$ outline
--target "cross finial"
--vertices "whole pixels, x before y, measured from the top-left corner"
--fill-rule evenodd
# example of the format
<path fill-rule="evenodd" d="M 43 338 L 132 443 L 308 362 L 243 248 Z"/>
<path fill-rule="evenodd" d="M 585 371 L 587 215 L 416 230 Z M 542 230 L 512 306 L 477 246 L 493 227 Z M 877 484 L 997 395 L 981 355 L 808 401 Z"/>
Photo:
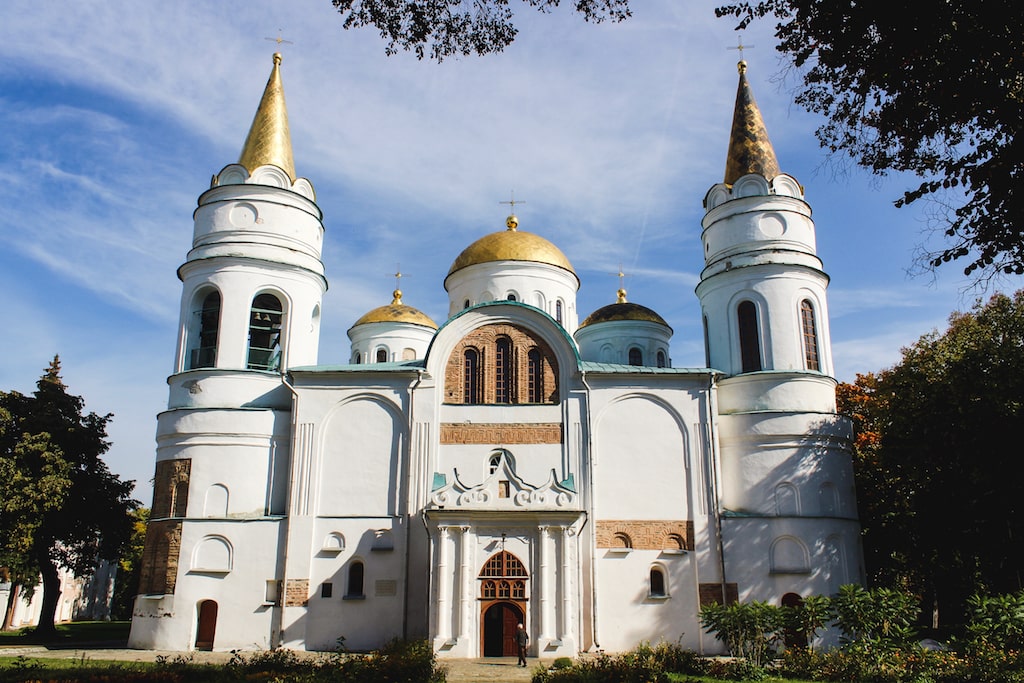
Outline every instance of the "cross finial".
<path fill-rule="evenodd" d="M 400 290 L 400 281 L 402 277 L 407 277 L 407 275 L 401 272 L 400 268 L 400 264 L 396 264 L 396 272 L 392 275 L 395 279 L 395 288 Z"/>
<path fill-rule="evenodd" d="M 750 49 L 756 46 L 752 45 L 744 45 L 742 41 L 742 34 L 738 38 L 738 44 L 735 46 L 730 46 L 726 49 L 735 49 L 739 51 L 740 60 L 743 61 L 743 49 Z"/>
<path fill-rule="evenodd" d="M 510 213 L 514 213 L 514 208 L 516 204 L 527 203 L 523 200 L 518 201 L 514 199 L 514 191 L 512 191 L 510 196 L 510 200 L 498 202 L 501 204 L 510 204 Z"/>
<path fill-rule="evenodd" d="M 619 278 L 619 289 L 617 293 L 617 303 L 625 303 L 626 289 L 625 290 L 624 280 L 626 276 L 624 272 L 621 263 L 618 272 L 614 274 Z"/>
<path fill-rule="evenodd" d="M 281 34 L 281 30 L 279 27 L 277 37 L 272 38 L 267 36 L 265 39 L 277 43 L 278 45 L 285 44 L 294 44 L 292 41 L 284 39 Z"/>

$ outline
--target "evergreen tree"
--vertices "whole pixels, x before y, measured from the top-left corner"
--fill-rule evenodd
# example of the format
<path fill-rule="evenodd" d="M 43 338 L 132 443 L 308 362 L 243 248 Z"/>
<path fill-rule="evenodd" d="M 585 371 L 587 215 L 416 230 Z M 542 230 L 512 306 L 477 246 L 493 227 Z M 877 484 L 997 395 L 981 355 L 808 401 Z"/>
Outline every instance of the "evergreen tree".
<path fill-rule="evenodd" d="M 0 392 L 0 555 L 0 565 L 7 567 L 15 581 L 29 588 L 36 584 L 37 577 L 42 576 L 43 599 L 38 634 L 54 634 L 54 619 L 59 597 L 59 569 L 63 567 L 80 576 L 88 575 L 99 558 L 115 560 L 131 536 L 134 518 L 131 514 L 140 504 L 130 497 L 134 483 L 112 474 L 100 457 L 110 448 L 105 429 L 113 415 L 83 414 L 83 398 L 69 394 L 60 376 L 60 362 L 57 356 L 39 380 L 33 396 Z"/>

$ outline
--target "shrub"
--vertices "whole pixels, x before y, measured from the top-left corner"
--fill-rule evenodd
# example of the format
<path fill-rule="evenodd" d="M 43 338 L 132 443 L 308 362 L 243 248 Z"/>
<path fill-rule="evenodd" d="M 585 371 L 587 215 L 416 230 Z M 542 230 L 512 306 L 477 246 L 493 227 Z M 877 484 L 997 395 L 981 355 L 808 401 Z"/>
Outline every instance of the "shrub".
<path fill-rule="evenodd" d="M 661 669 L 667 672 L 683 674 L 702 675 L 706 673 L 708 668 L 708 661 L 692 650 L 686 649 L 679 645 L 662 642 L 653 649 L 653 656 L 656 663 Z"/>
<path fill-rule="evenodd" d="M 716 638 L 725 644 L 732 656 L 746 659 L 756 666 L 761 667 L 774 656 L 776 646 L 782 639 L 783 621 L 781 608 L 764 602 L 755 602 L 748 603 L 736 603 L 726 606 L 715 603 L 701 608 L 699 615 L 702 624 L 708 633 L 714 633 Z"/>
<path fill-rule="evenodd" d="M 573 660 L 568 657 L 559 657 L 554 660 L 552 667 L 554 669 L 563 669 L 571 667 L 573 664 Z"/>
<path fill-rule="evenodd" d="M 976 594 L 970 597 L 967 602 L 967 621 L 966 630 L 968 643 L 972 645 L 985 645 L 1000 649 L 1019 650 L 1024 648 L 1024 590 L 1014 594 L 991 596 Z"/>
<path fill-rule="evenodd" d="M 917 599 L 905 591 L 885 588 L 867 589 L 857 585 L 850 584 L 842 586 L 831 602 L 837 625 L 848 643 L 857 643 L 866 648 L 895 649 L 911 645 L 916 635 L 914 624 L 920 609 Z"/>

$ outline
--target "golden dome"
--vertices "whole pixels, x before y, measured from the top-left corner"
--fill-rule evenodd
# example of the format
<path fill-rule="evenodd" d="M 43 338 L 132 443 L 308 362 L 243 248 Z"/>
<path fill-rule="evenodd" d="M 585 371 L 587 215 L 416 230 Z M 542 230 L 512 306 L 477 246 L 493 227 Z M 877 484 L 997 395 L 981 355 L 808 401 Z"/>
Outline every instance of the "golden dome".
<path fill-rule="evenodd" d="M 607 305 L 598 309 L 591 314 L 579 325 L 579 329 L 598 323 L 617 321 L 642 321 L 651 322 L 665 326 L 671 330 L 671 328 L 663 318 L 653 310 L 641 305 L 627 302 L 625 296 L 627 292 L 623 289 L 619 289 L 617 293 L 618 297 L 616 303 Z"/>
<path fill-rule="evenodd" d="M 480 238 L 460 253 L 449 270 L 449 276 L 459 270 L 476 264 L 500 261 L 521 261 L 542 263 L 561 268 L 575 274 L 573 267 L 564 254 L 553 244 L 544 238 L 535 234 L 518 230 L 518 219 L 511 214 L 506 221 L 507 230 L 493 233 Z"/>
<path fill-rule="evenodd" d="M 393 322 L 413 324 L 432 328 L 436 330 L 438 326 L 432 319 L 418 310 L 402 303 L 401 299 L 402 295 L 401 290 L 396 289 L 393 294 L 394 298 L 391 304 L 379 307 L 370 311 L 357 320 L 352 327 L 370 323 Z"/>

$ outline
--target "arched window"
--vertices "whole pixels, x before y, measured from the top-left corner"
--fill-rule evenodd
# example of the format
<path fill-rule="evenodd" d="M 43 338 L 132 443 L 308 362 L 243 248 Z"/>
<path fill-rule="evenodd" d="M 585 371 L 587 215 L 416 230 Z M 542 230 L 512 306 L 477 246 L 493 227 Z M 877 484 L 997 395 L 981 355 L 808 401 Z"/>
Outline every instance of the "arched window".
<path fill-rule="evenodd" d="M 353 364 L 357 364 L 355 365 L 361 364 L 361 354 L 357 351 L 354 355 L 353 360 Z"/>
<path fill-rule="evenodd" d="M 481 582 L 480 595 L 484 598 L 501 598 L 521 600 L 526 598 L 526 582 L 528 575 L 523 564 L 517 557 L 506 551 L 502 551 L 490 557 L 485 563 L 479 575 Z"/>
<path fill-rule="evenodd" d="M 480 386 L 480 353 L 475 349 L 470 348 L 465 350 L 464 357 L 464 403 L 469 404 L 474 404 L 481 403 Z"/>
<path fill-rule="evenodd" d="M 495 348 L 496 353 L 495 360 L 495 403 L 511 403 L 513 392 L 512 382 L 513 378 L 512 347 L 511 342 L 508 338 L 498 338 Z"/>
<path fill-rule="evenodd" d="M 656 363 L 657 367 L 662 368 L 666 367 L 666 353 L 662 350 L 658 350 L 656 358 Z"/>
<path fill-rule="evenodd" d="M 538 403 L 542 402 L 544 393 L 543 372 L 542 358 L 539 350 L 535 348 L 529 351 L 527 355 L 528 359 L 528 403 Z"/>
<path fill-rule="evenodd" d="M 171 517 L 186 517 L 189 482 L 186 480 L 175 483 L 172 493 L 172 504 Z"/>
<path fill-rule="evenodd" d="M 649 574 L 649 596 L 657 598 L 667 597 L 665 577 L 664 573 L 660 567 L 651 567 Z"/>
<path fill-rule="evenodd" d="M 507 296 L 507 300 L 513 302 L 517 301 L 517 295 L 513 293 L 509 293 Z"/>
<path fill-rule="evenodd" d="M 201 308 L 194 313 L 198 318 L 198 346 L 190 350 L 189 369 L 214 367 L 216 363 L 216 355 L 219 332 L 221 297 L 218 291 L 212 291 L 205 296 Z"/>
<path fill-rule="evenodd" d="M 345 598 L 356 598 L 364 596 L 364 564 L 360 561 L 353 561 L 349 568 L 346 593 Z"/>
<path fill-rule="evenodd" d="M 737 311 L 740 348 L 742 367 L 742 372 L 749 372 L 758 371 L 762 369 L 757 316 L 756 308 L 753 302 L 746 300 L 739 304 Z"/>
<path fill-rule="evenodd" d="M 468 309 L 470 307 L 471 303 L 469 299 L 465 299 L 467 300 L 464 300 L 464 309 Z"/>
<path fill-rule="evenodd" d="M 388 354 L 387 350 L 383 348 L 379 348 L 376 352 L 376 362 L 380 363 L 387 362 L 388 358 L 387 359 Z"/>
<path fill-rule="evenodd" d="M 247 368 L 258 370 L 277 370 L 280 364 L 281 348 L 280 349 L 283 312 L 281 303 L 273 294 L 264 294 L 257 295 L 253 301 L 250 318 Z"/>
<path fill-rule="evenodd" d="M 556 301 L 555 308 L 555 318 L 558 323 L 563 323 L 563 304 L 561 300 Z"/>
<path fill-rule="evenodd" d="M 707 315 L 702 316 L 703 324 L 703 337 L 705 354 L 706 364 L 707 368 L 711 366 L 708 322 Z"/>
<path fill-rule="evenodd" d="M 628 356 L 628 361 L 629 365 L 636 366 L 643 366 L 643 355 L 641 349 L 637 347 L 633 347 L 629 349 Z"/>
<path fill-rule="evenodd" d="M 489 458 L 488 467 L 488 474 L 494 474 L 497 470 L 500 464 L 501 457 L 500 454 L 494 454 Z"/>
<path fill-rule="evenodd" d="M 805 358 L 805 361 L 807 369 L 816 371 L 820 370 L 820 364 L 817 333 L 814 310 L 812 302 L 805 298 L 800 305 L 800 311 Z"/>
<path fill-rule="evenodd" d="M 625 549 L 632 549 L 632 541 L 628 534 L 623 532 L 619 532 L 614 534 L 614 543 L 613 547 Z"/>

